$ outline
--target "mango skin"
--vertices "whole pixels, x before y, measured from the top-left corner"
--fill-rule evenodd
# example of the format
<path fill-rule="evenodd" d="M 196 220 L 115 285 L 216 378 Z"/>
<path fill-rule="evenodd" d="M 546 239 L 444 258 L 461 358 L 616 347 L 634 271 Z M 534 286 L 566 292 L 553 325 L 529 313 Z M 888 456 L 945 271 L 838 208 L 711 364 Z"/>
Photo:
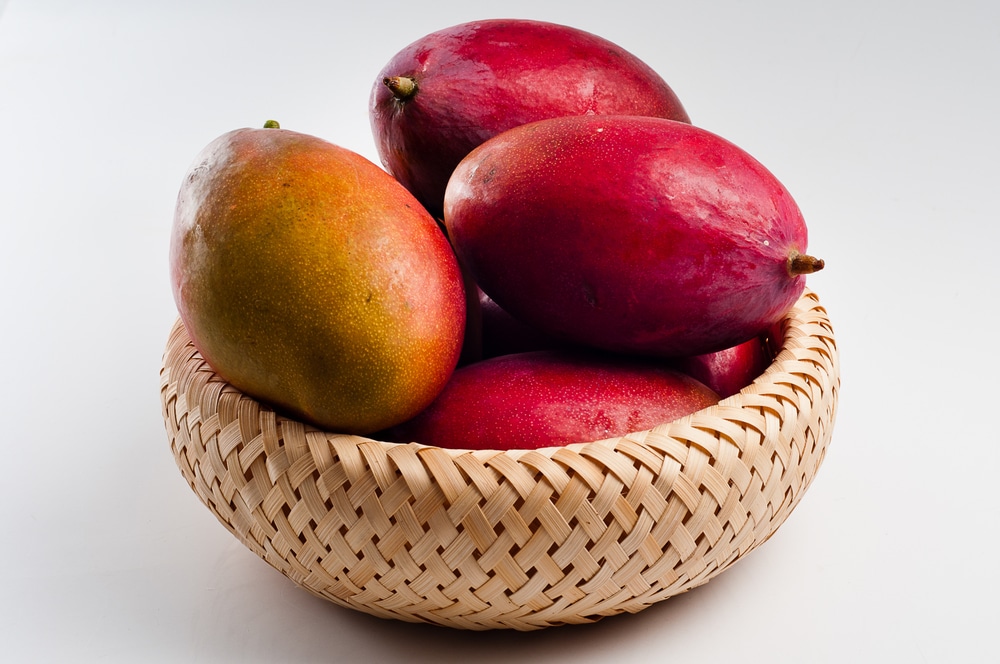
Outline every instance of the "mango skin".
<path fill-rule="evenodd" d="M 197 156 L 178 193 L 170 246 L 170 270 L 174 300 L 195 346 L 219 374 L 238 389 L 292 416 L 330 431 L 365 434 L 408 419 L 432 401 L 454 371 L 462 343 L 465 315 L 464 292 L 456 258 L 438 225 L 401 185 L 368 159 L 315 137 L 282 129 L 238 129 L 216 138 Z"/>
<path fill-rule="evenodd" d="M 628 358 L 579 350 L 545 350 L 500 356 L 459 368 L 435 402 L 411 420 L 379 434 L 378 439 L 401 443 L 413 442 L 454 449 L 533 449 L 599 440 L 647 429 L 674 420 L 719 402 L 719 396 L 694 378 L 666 368 Z"/>
<path fill-rule="evenodd" d="M 554 337 L 617 352 L 673 357 L 710 353 L 748 341 L 779 321 L 804 291 L 805 277 L 790 272 L 788 258 L 807 249 L 807 230 L 802 214 L 786 188 L 760 163 L 737 146 L 712 133 L 684 123 L 654 118 L 618 116 L 586 116 L 548 119 L 514 128 L 480 145 L 459 164 L 448 185 L 444 206 L 446 230 L 459 256 L 484 292 L 513 317 Z"/>
<path fill-rule="evenodd" d="M 465 23 L 430 33 L 402 49 L 382 68 L 372 86 L 369 108 L 370 122 L 382 164 L 439 219 L 445 188 L 455 166 L 472 149 L 494 135 L 527 122 L 565 115 L 606 114 L 650 115 L 688 122 L 689 118 L 676 94 L 657 72 L 639 58 L 614 43 L 586 31 L 547 22 L 518 19 L 493 19 Z M 418 87 L 414 97 L 400 102 L 383 82 L 384 78 L 402 76 L 414 79 Z"/>
<path fill-rule="evenodd" d="M 726 398 L 739 392 L 762 374 L 773 361 L 772 338 L 765 336 L 759 336 L 741 344 L 711 353 L 669 359 L 666 365 L 696 379 L 717 393 L 720 398 Z M 572 344 L 552 338 L 512 317 L 477 287 L 480 301 L 482 339 L 481 352 L 483 360 L 504 355 L 542 350 L 575 350 Z"/>
<path fill-rule="evenodd" d="M 697 379 L 715 391 L 724 399 L 741 391 L 763 373 L 772 362 L 774 357 L 767 338 L 759 336 L 741 344 L 712 353 L 678 358 L 669 365 Z"/>

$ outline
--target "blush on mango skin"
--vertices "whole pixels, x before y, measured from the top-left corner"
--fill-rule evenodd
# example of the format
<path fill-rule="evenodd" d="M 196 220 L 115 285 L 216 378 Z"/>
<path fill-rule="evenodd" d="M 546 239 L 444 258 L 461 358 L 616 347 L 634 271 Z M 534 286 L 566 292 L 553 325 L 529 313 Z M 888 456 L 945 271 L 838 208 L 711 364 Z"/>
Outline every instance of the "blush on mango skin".
<path fill-rule="evenodd" d="M 515 318 L 554 337 L 616 352 L 675 357 L 710 353 L 748 341 L 780 320 L 804 290 L 804 274 L 820 269 L 823 262 L 806 255 L 807 231 L 801 212 L 785 187 L 758 161 L 727 140 L 689 124 L 657 118 L 629 116 L 580 116 L 547 119 L 511 129 L 478 146 L 457 166 L 445 194 L 445 225 L 454 248 L 482 290 Z"/>
<path fill-rule="evenodd" d="M 598 440 L 647 429 L 674 420 L 719 402 L 719 395 L 688 375 L 643 361 L 581 351 L 558 351 L 548 350 L 505 355 L 458 368 L 435 402 L 411 420 L 379 434 L 378 439 L 400 443 L 414 442 L 454 449 L 532 449 Z"/>
<path fill-rule="evenodd" d="M 640 59 L 610 41 L 578 29 L 540 21 L 495 19 L 461 24 L 426 35 L 400 51 L 380 71 L 373 85 L 369 106 L 371 127 L 383 165 L 438 219 L 442 213 L 442 202 L 447 181 L 458 162 L 477 145 L 506 129 L 540 119 L 565 115 L 608 114 L 652 115 L 686 122 L 690 119 L 676 95 L 658 73 Z"/>

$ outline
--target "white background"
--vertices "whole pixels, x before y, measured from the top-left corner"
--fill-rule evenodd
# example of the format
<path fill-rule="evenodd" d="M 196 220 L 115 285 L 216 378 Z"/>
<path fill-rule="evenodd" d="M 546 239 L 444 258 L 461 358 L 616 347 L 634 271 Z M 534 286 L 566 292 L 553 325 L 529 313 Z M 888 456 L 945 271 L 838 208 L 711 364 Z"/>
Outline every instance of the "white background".
<path fill-rule="evenodd" d="M 512 1 L 502 5 L 461 2 L 273 2 L 62 0 L 0 0 L 0 596 L 0 660 L 13 661 L 588 662 L 997 662 L 1000 429 L 997 422 L 998 328 L 1000 6 L 993 0 L 841 0 L 837 2 Z M 221 527 L 187 487 L 171 457 L 158 403 L 160 357 L 175 311 L 167 280 L 167 243 L 175 193 L 195 153 L 222 132 L 276 118 L 284 127 L 318 135 L 377 161 L 366 115 L 369 87 L 383 64 L 400 48 L 428 32 L 468 20 L 500 16 L 545 19 L 597 32 L 642 57 L 670 82 L 696 123 L 743 146 L 772 170 L 794 194 L 811 227 L 810 252 L 827 259 L 827 270 L 809 278 L 835 323 L 843 364 L 841 408 L 827 460 L 795 513 L 769 542 L 706 586 L 633 615 L 535 633 L 469 633 L 375 619 L 314 599 L 259 560 Z"/>

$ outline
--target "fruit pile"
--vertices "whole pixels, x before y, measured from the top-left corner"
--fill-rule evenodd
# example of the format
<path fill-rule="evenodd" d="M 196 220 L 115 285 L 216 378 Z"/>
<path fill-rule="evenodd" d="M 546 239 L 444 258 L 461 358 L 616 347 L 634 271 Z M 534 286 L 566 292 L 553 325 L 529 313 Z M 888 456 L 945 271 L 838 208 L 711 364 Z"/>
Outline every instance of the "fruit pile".
<path fill-rule="evenodd" d="M 199 153 L 178 194 L 170 248 L 171 282 L 180 316 L 198 352 L 231 385 L 291 416 L 330 431 L 457 448 L 532 448 L 601 439 L 649 428 L 706 407 L 748 385 L 772 361 L 773 330 L 804 290 L 804 277 L 824 264 L 806 253 L 807 231 L 802 215 L 786 188 L 761 164 L 736 145 L 692 124 L 675 93 L 652 68 L 612 42 L 566 26 L 526 20 L 492 20 L 463 24 L 428 35 L 401 50 L 376 77 L 370 101 L 371 127 L 384 168 L 328 141 L 268 124 L 223 134 Z"/>

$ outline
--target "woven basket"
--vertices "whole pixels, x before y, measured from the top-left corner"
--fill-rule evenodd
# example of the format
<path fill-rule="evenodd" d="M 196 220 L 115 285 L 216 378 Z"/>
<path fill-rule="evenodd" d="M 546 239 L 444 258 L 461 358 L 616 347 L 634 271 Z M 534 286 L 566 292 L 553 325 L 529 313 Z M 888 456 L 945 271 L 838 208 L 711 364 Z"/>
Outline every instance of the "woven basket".
<path fill-rule="evenodd" d="M 461 451 L 414 444 L 402 445 L 320 431 L 281 416 L 222 381 L 197 353 L 179 321 L 171 331 L 161 374 L 161 401 L 171 448 L 181 472 L 199 498 L 236 537 L 261 558 L 309 592 L 346 607 L 383 617 L 476 630 L 499 628 L 530 630 L 563 624 L 592 622 L 602 617 L 638 610 L 707 582 L 769 538 L 797 505 L 821 464 L 832 433 L 839 389 L 839 361 L 831 325 L 815 294 L 807 290 L 783 323 L 781 349 L 767 372 L 740 393 L 685 418 L 618 438 L 539 450 Z"/>

